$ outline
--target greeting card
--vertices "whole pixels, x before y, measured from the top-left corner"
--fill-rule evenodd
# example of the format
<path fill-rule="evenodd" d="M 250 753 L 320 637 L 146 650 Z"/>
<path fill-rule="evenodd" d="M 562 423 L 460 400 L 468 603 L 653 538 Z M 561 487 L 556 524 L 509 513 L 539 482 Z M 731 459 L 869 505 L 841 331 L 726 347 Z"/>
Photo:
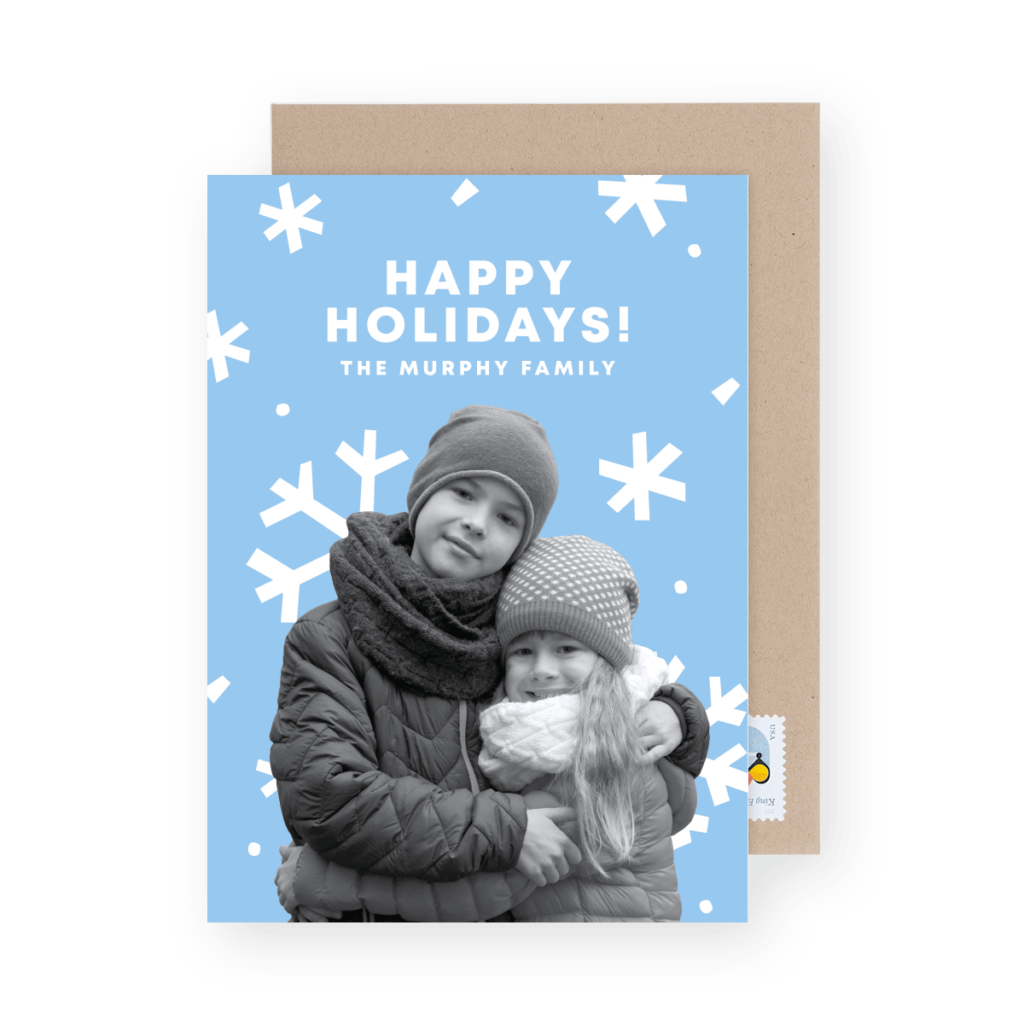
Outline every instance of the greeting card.
<path fill-rule="evenodd" d="M 654 893 L 682 921 L 746 920 L 747 774 L 747 194 L 744 176 L 439 176 L 211 177 L 209 183 L 209 360 L 208 917 L 215 921 L 287 921 L 275 880 L 282 845 L 304 847 L 294 879 L 326 900 L 311 917 L 413 917 L 429 903 L 440 920 L 472 920 L 482 910 L 519 920 L 544 919 L 544 889 L 563 919 L 626 919 L 637 912 L 629 893 Z M 593 662 L 575 677 L 570 662 L 581 654 L 611 668 L 607 709 L 592 712 L 597 749 L 615 761 L 617 700 L 676 707 L 685 739 L 656 769 L 629 769 L 634 800 L 625 855 L 611 856 L 621 829 L 604 825 L 617 783 L 610 769 L 594 787 L 592 816 L 584 771 L 572 766 L 589 687 L 601 688 Z M 569 878 L 537 885 L 523 849 L 539 812 L 579 851 L 596 835 L 604 853 L 570 866 Z M 532 781 L 487 769 L 503 735 L 487 714 L 501 700 L 523 704 L 521 753 L 544 768 Z M 566 760 L 546 761 L 557 742 L 539 739 L 556 719 L 565 725 Z M 546 672 L 562 689 L 534 685 Z"/>

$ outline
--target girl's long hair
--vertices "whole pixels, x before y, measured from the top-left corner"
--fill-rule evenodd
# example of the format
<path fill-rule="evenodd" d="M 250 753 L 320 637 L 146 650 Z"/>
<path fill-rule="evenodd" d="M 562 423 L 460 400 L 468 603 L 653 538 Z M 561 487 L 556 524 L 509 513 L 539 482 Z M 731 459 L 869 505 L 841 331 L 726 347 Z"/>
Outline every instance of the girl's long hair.
<path fill-rule="evenodd" d="M 604 658 L 599 657 L 593 669 L 577 688 L 580 704 L 577 740 L 568 765 L 557 776 L 570 792 L 577 812 L 581 852 L 588 865 L 602 875 L 608 876 L 600 861 L 625 862 L 635 841 L 636 819 L 639 807 L 643 750 L 635 715 L 635 700 L 624 679 Z"/>

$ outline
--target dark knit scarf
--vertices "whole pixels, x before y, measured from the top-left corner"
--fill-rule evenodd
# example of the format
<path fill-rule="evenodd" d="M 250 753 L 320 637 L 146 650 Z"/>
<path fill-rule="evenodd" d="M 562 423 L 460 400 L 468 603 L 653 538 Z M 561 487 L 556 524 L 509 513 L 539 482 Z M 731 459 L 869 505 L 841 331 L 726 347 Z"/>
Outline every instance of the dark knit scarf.
<path fill-rule="evenodd" d="M 332 545 L 329 565 L 334 586 L 357 647 L 381 670 L 400 683 L 409 684 L 429 694 L 458 699 L 476 699 L 491 693 L 501 676 L 501 647 L 494 624 L 498 594 L 506 575 L 506 569 L 476 581 L 429 578 L 410 558 L 413 542 L 406 513 L 391 515 L 362 511 L 347 517 L 348 536 Z"/>

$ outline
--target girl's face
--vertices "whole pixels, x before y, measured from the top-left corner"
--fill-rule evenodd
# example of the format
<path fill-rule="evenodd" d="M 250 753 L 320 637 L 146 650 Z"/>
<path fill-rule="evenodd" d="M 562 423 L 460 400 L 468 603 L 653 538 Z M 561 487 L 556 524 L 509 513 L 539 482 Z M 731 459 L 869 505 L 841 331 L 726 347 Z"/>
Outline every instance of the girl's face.
<path fill-rule="evenodd" d="M 430 576 L 470 581 L 484 578 L 500 570 L 513 554 L 523 536 L 526 514 L 516 493 L 502 481 L 486 477 L 470 477 L 456 480 L 442 487 L 426 501 L 418 516 L 411 559 Z"/>
<path fill-rule="evenodd" d="M 511 702 L 526 702 L 540 700 L 574 690 L 593 669 L 599 657 L 597 653 L 566 634 L 547 631 L 535 631 L 520 636 L 508 646 L 505 661 L 505 691 Z"/>

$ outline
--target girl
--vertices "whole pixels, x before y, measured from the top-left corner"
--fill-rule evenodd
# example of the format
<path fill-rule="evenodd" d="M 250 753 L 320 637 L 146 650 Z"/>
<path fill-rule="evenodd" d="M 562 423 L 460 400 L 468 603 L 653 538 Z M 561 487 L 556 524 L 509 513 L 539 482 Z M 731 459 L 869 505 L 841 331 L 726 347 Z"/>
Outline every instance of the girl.
<path fill-rule="evenodd" d="M 565 870 L 548 869 L 541 884 L 525 881 L 519 872 L 478 872 L 445 886 L 415 878 L 393 879 L 350 871 L 305 852 L 297 870 L 279 872 L 279 895 L 287 910 L 300 903 L 299 919 L 316 920 L 358 907 L 371 914 L 400 914 L 405 920 L 484 919 L 503 900 L 518 921 L 679 920 L 680 910 L 670 836 L 690 822 L 697 801 L 692 774 L 662 760 L 655 769 L 646 755 L 636 722 L 636 710 L 667 682 L 667 666 L 651 652 L 631 645 L 631 620 L 638 603 L 638 587 L 628 563 L 612 549 L 584 537 L 538 538 L 511 570 L 498 601 L 496 630 L 505 655 L 505 679 L 494 704 L 480 714 L 480 733 L 484 747 L 478 763 L 496 789 L 522 793 L 527 808 L 574 806 L 578 820 L 574 832 L 583 860 L 567 878 Z M 708 726 L 703 707 L 684 687 L 671 687 L 687 721 L 688 766 L 698 774 L 707 751 Z"/>
<path fill-rule="evenodd" d="M 528 807 L 568 805 L 576 809 L 581 863 L 572 875 L 530 893 L 513 911 L 516 920 L 541 921 L 679 920 L 681 914 L 671 836 L 690 822 L 697 804 L 693 776 L 664 764 L 662 772 L 647 763 L 636 725 L 636 711 L 667 681 L 667 666 L 653 652 L 631 645 L 631 623 L 640 595 L 631 567 L 617 552 L 586 537 L 539 538 L 510 573 L 499 598 L 496 626 L 505 655 L 504 698 L 481 713 L 481 768 L 496 789 L 523 793 Z"/>

